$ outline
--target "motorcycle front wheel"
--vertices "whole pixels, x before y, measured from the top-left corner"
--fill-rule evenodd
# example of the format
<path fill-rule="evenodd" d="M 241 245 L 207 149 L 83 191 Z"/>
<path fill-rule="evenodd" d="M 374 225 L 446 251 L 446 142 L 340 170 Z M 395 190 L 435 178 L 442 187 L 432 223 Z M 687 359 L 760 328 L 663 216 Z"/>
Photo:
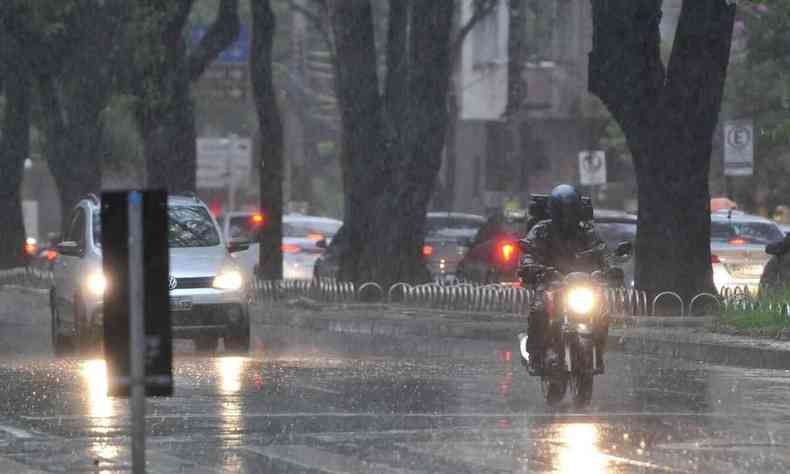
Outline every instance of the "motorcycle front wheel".
<path fill-rule="evenodd" d="M 546 376 L 541 378 L 542 385 L 542 389 L 546 403 L 550 406 L 555 406 L 560 403 L 563 399 L 567 390 L 567 378 L 563 375 L 553 375 L 551 376 Z"/>
<path fill-rule="evenodd" d="M 574 403 L 577 408 L 582 408 L 588 406 L 592 397 L 594 376 L 593 375 L 593 356 L 591 344 L 580 344 L 575 353 L 573 368 L 571 375 L 571 392 Z"/>

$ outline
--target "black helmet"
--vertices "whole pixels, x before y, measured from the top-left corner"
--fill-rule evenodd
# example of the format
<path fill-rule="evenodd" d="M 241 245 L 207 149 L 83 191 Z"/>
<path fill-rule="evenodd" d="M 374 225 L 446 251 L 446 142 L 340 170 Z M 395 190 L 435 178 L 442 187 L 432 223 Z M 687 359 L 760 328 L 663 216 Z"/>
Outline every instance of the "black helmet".
<path fill-rule="evenodd" d="M 566 184 L 555 186 L 549 197 L 548 208 L 553 227 L 558 230 L 561 237 L 570 237 L 575 234 L 582 219 L 582 204 L 580 196 L 574 187 Z"/>

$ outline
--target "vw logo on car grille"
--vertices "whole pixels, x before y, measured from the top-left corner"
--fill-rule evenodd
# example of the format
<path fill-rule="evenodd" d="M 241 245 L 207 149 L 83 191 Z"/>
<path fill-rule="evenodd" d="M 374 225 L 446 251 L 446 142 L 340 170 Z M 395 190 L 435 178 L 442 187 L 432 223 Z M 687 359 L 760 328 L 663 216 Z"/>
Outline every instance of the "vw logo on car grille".
<path fill-rule="evenodd" d="M 176 289 L 177 285 L 178 285 L 178 281 L 174 276 L 170 275 L 169 278 L 169 289 L 172 290 Z"/>

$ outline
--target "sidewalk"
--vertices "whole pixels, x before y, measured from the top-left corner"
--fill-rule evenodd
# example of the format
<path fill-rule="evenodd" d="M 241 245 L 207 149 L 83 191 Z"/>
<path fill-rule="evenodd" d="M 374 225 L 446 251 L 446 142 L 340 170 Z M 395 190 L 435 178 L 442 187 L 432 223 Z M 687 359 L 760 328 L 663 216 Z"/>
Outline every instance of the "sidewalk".
<path fill-rule="evenodd" d="M 276 303 L 264 302 L 253 311 L 256 322 L 261 324 L 340 333 L 397 337 L 415 336 L 445 338 L 450 337 L 481 340 L 509 342 L 515 341 L 516 334 L 525 328 L 527 318 L 511 315 L 410 308 L 381 304 L 358 304 L 338 305 L 322 304 L 303 299 Z M 706 363 L 765 369 L 790 369 L 790 342 L 758 339 L 712 333 L 708 329 L 714 318 L 682 317 L 617 317 L 612 319 L 608 349 L 633 354 L 644 354 L 674 357 Z"/>

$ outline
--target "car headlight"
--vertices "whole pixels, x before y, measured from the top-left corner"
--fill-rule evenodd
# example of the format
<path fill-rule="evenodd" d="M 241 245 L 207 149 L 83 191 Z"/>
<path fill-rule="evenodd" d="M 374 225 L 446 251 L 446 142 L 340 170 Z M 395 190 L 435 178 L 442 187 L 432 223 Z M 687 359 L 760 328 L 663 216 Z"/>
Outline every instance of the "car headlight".
<path fill-rule="evenodd" d="M 102 296 L 106 288 L 107 284 L 106 278 L 101 271 L 95 271 L 88 276 L 85 282 L 86 287 L 93 295 L 98 296 Z"/>
<path fill-rule="evenodd" d="M 566 302 L 569 308 L 573 313 L 580 314 L 587 314 L 591 313 L 595 306 L 595 296 L 592 290 L 588 288 L 575 288 L 570 290 L 567 296 Z"/>
<path fill-rule="evenodd" d="M 236 270 L 227 270 L 219 273 L 215 278 L 212 286 L 217 289 L 228 290 L 238 290 L 242 288 L 243 284 L 243 278 L 240 272 Z"/>

